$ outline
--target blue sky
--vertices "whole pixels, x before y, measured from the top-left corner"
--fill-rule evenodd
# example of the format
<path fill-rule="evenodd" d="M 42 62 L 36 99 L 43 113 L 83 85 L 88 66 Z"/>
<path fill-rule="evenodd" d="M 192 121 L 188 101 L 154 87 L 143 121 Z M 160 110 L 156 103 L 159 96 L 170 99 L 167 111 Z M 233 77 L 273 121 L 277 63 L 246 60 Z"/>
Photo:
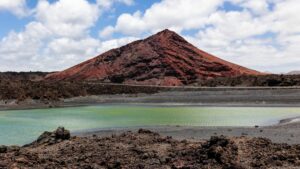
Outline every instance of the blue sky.
<path fill-rule="evenodd" d="M 99 30 L 104 29 L 107 25 L 111 25 L 115 23 L 117 18 L 123 13 L 133 13 L 138 10 L 143 11 L 144 11 L 150 7 L 154 3 L 159 2 L 159 0 L 153 0 L 149 1 L 145 0 L 138 0 L 133 2 L 135 3 L 131 5 L 125 5 L 121 3 L 117 3 L 110 9 L 104 12 L 103 13 L 101 18 L 102 19 L 95 23 L 95 25 L 91 28 L 90 32 L 93 37 L 97 37 L 98 35 Z M 19 17 L 10 12 L 6 10 L 2 10 L 1 12 L 0 10 L 0 19 L 1 23 L 0 32 L 0 38 L 2 38 L 6 36 L 9 32 L 13 30 L 17 32 L 19 32 L 23 30 L 27 23 L 34 21 L 34 17 L 35 16 L 31 15 L 27 17 Z M 26 0 L 26 4 L 28 8 L 33 9 L 35 8 L 38 2 L 38 0 Z M 50 3 L 54 3 L 60 0 L 49 0 Z M 91 3 L 96 3 L 96 0 L 87 0 Z"/>
<path fill-rule="evenodd" d="M 197 47 L 221 58 L 244 66 L 262 71 L 281 73 L 299 69 L 300 60 L 298 56 L 300 52 L 298 45 L 300 41 L 300 18 L 298 14 L 300 3 L 296 0 L 185 0 L 52 0 L 1 0 L 0 5 L 0 61 L 0 71 L 47 71 L 62 70 L 106 51 L 126 44 L 130 42 L 150 35 L 167 28 L 177 32 Z"/>

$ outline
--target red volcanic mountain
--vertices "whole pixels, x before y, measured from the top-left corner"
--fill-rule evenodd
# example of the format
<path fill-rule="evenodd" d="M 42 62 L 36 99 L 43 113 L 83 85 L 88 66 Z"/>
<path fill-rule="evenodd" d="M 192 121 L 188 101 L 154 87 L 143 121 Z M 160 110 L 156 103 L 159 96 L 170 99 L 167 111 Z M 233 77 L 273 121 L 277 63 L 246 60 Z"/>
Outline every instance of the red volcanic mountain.
<path fill-rule="evenodd" d="M 185 85 L 193 83 L 199 80 L 207 79 L 217 77 L 229 77 L 241 75 L 261 75 L 262 73 L 222 60 L 195 47 L 173 31 L 165 30 L 143 40 L 136 41 L 122 47 L 115 49 L 113 49 L 94 58 L 77 65 L 61 72 L 54 73 L 47 76 L 46 79 L 51 80 L 94 80 L 106 82 L 132 84 L 157 85 L 175 86 L 176 85 Z"/>

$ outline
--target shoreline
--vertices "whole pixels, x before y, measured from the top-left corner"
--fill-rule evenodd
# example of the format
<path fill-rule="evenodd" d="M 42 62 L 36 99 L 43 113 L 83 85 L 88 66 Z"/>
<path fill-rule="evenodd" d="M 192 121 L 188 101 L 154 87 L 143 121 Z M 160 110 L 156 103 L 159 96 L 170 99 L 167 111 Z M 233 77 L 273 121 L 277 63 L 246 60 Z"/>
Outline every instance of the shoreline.
<path fill-rule="evenodd" d="M 163 136 L 171 136 L 176 139 L 180 140 L 184 140 L 186 139 L 191 141 L 208 140 L 213 136 L 221 136 L 221 135 L 229 137 L 241 137 L 241 136 L 253 138 L 266 138 L 270 140 L 275 143 L 286 143 L 291 145 L 296 144 L 300 144 L 300 132 L 299 128 L 300 126 L 300 122 L 296 122 L 292 123 L 280 123 L 275 125 L 265 126 L 255 126 L 251 127 L 243 126 L 238 127 L 218 126 L 178 126 L 180 125 L 174 126 L 169 125 L 167 126 L 144 126 L 126 127 L 104 128 L 92 129 L 81 131 L 76 131 L 71 133 L 74 135 L 80 137 L 89 137 L 94 135 L 104 137 L 121 134 L 128 131 L 135 132 L 142 128 L 148 130 L 159 133 Z"/>
<path fill-rule="evenodd" d="M 109 103 L 96 103 L 78 104 L 74 103 L 70 104 L 65 104 L 61 103 L 58 105 L 53 106 L 52 104 L 50 108 L 49 105 L 45 104 L 25 105 L 14 105 L 12 106 L 0 105 L 0 111 L 4 111 L 23 110 L 46 109 L 67 108 L 71 107 L 74 108 L 78 107 L 97 106 L 108 106 L 119 105 L 138 106 L 147 106 L 152 107 L 150 106 L 167 107 L 256 107 L 275 108 L 273 107 L 279 108 L 283 108 L 287 107 L 296 108 L 300 107 L 300 104 L 268 104 L 240 103 L 236 103 L 238 104 L 232 103 L 223 103 L 225 104 L 220 103 L 216 104 L 204 103 L 195 104 L 195 103 L 165 103 L 125 103 L 111 102 Z"/>
<path fill-rule="evenodd" d="M 124 104 L 129 105 L 142 105 L 149 106 L 153 105 L 168 106 L 191 106 L 214 107 L 300 107 L 300 87 L 213 87 L 203 87 L 194 89 L 192 88 L 188 90 L 184 88 L 180 90 L 175 88 L 168 91 L 161 91 L 151 94 L 142 93 L 134 94 L 119 94 L 97 95 L 82 96 L 62 99 L 56 101 L 38 100 L 27 99 L 23 101 L 11 100 L 0 100 L 0 110 L 40 109 L 47 108 L 75 107 L 99 105 L 112 105 L 116 104 L 120 105 Z"/>
<path fill-rule="evenodd" d="M 244 90 L 240 91 L 236 89 L 231 89 L 231 91 L 220 91 L 217 88 L 216 91 L 193 91 L 195 92 L 181 91 L 161 92 L 153 94 L 126 94 L 104 95 L 96 95 L 75 97 L 66 99 L 62 99 L 58 101 L 45 101 L 28 99 L 24 101 L 19 102 L 15 100 L 0 100 L 0 110 L 11 110 L 34 109 L 56 108 L 89 106 L 102 105 L 119 105 L 152 106 L 188 106 L 211 107 L 300 107 L 300 90 L 294 94 L 292 89 L 281 89 L 290 91 L 286 94 L 281 93 L 284 92 L 279 89 L 274 90 L 250 91 Z M 280 91 L 279 93 L 272 93 L 275 91 Z"/>

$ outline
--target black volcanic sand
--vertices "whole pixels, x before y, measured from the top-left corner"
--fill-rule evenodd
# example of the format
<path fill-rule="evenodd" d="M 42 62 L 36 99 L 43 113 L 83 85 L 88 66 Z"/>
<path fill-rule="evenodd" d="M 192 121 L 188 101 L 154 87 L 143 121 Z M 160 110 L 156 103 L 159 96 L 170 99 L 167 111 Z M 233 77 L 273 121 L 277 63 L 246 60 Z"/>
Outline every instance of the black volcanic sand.
<path fill-rule="evenodd" d="M 149 130 L 141 129 L 136 132 L 126 132 L 119 135 L 114 135 L 107 137 L 102 137 L 95 135 L 87 137 L 71 137 L 68 131 L 62 128 L 52 132 L 46 132 L 39 137 L 37 141 L 23 147 L 0 147 L 0 168 L 126 168 L 130 169 L 141 168 L 167 168 L 199 168 L 228 169 L 265 168 L 300 168 L 300 145 L 276 144 L 267 139 L 261 138 L 235 137 L 214 136 L 207 141 L 193 140 L 195 141 L 183 140 L 177 140 L 167 136 L 163 136 Z"/>

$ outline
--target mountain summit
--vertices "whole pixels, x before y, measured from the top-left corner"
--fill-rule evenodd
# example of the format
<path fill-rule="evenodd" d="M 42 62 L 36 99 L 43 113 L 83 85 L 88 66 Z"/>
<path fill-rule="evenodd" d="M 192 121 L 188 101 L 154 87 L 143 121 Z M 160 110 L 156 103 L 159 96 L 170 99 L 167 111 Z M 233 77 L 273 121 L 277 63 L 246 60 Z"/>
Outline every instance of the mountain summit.
<path fill-rule="evenodd" d="M 183 38 L 174 32 L 169 30 L 164 30 L 143 40 L 139 40 L 119 48 L 108 51 L 94 58 L 77 65 L 66 70 L 48 75 L 45 79 L 52 80 L 94 80 L 106 82 L 132 84 L 155 85 L 173 86 L 190 84 L 200 80 L 213 78 L 216 77 L 229 77 L 241 75 L 260 75 L 262 73 L 222 60 L 197 48 L 188 42 Z"/>

